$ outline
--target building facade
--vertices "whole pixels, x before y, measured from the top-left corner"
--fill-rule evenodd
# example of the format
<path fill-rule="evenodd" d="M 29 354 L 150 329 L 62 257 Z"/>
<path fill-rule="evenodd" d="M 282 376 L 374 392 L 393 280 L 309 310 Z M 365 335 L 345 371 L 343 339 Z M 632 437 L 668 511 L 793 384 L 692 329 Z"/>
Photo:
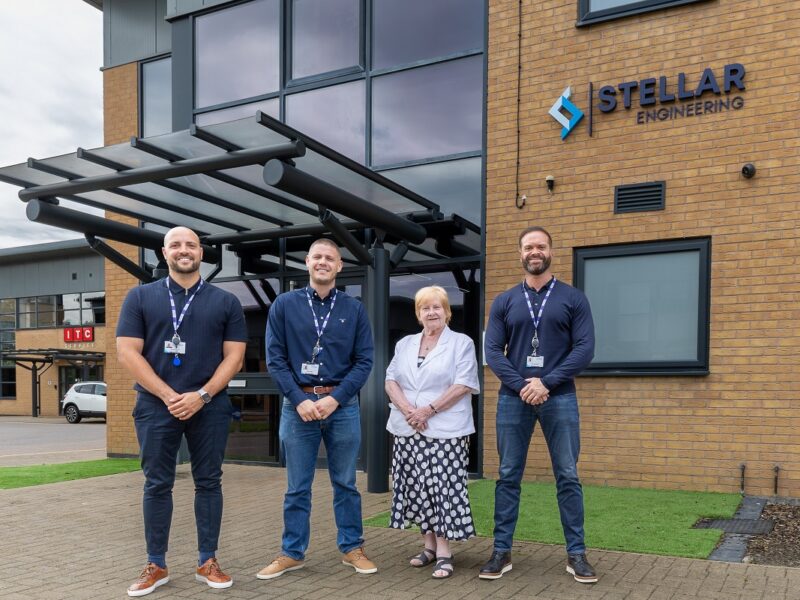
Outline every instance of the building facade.
<path fill-rule="evenodd" d="M 3 355 L 0 367 L 0 415 L 19 415 L 56 416 L 61 414 L 60 400 L 72 384 L 78 381 L 103 380 L 105 363 L 97 358 L 105 352 L 105 303 L 103 259 L 92 251 L 84 240 L 69 240 L 0 250 L 0 339 Z"/>
<path fill-rule="evenodd" d="M 743 479 L 748 494 L 773 493 L 785 495 L 800 496 L 800 445 L 793 433 L 800 424 L 800 372 L 793 352 L 798 338 L 798 181 L 800 170 L 797 100 L 800 85 L 799 26 L 789 4 L 773 0 L 703 1 L 671 0 L 445 1 L 338 0 L 158 1 L 104 0 L 106 144 L 244 117 L 261 109 L 462 216 L 482 232 L 481 254 L 463 261 L 443 260 L 438 272 L 406 273 L 392 281 L 398 309 L 420 285 L 440 281 L 456 294 L 458 326 L 478 340 L 492 298 L 521 279 L 515 238 L 523 226 L 541 224 L 554 234 L 556 276 L 585 290 L 593 306 L 598 342 L 596 359 L 578 383 L 583 429 L 582 477 L 587 483 L 737 492 Z M 137 449 L 129 414 L 134 400 L 128 377 L 117 367 L 112 343 L 115 315 L 134 279 L 108 262 L 106 268 L 110 454 L 135 454 Z M 490 478 L 497 472 L 494 432 L 497 380 L 485 369 L 477 414 L 481 420 L 474 469 Z M 265 434 L 255 445 L 274 444 L 270 407 L 278 398 L 266 379 L 261 395 L 240 398 L 239 432 Z M 529 456 L 527 479 L 549 479 L 549 464 L 538 432 Z M 248 370 L 260 370 L 263 313 L 247 310 L 253 333 Z M 280 273 L 273 287 L 285 291 L 303 280 L 300 271 Z M 218 279 L 238 290 L 235 268 Z M 138 250 L 119 245 L 116 249 L 139 261 Z M 353 270 L 349 285 L 361 286 L 361 275 Z M 398 323 L 397 336 L 416 326 Z M 238 457 L 249 457 L 244 440 Z"/>

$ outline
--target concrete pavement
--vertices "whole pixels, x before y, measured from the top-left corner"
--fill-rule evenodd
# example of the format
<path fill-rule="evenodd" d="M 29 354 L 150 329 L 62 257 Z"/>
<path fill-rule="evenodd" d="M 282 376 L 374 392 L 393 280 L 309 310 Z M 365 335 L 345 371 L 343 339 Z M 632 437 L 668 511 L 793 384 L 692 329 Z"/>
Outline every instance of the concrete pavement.
<path fill-rule="evenodd" d="M 0 466 L 20 466 L 102 459 L 106 458 L 106 425 L 103 420 L 95 419 L 85 420 L 77 424 L 70 424 L 62 417 L 41 417 L 37 418 L 21 416 L 16 417 L 2 416 L 0 420 Z"/>
<path fill-rule="evenodd" d="M 800 569 L 739 564 L 594 550 L 588 554 L 600 573 L 600 581 L 592 586 L 578 584 L 565 572 L 564 547 L 529 543 L 514 545 L 514 570 L 495 582 L 477 580 L 477 570 L 491 553 L 491 540 L 482 538 L 455 545 L 455 575 L 448 580 L 432 580 L 430 570 L 408 567 L 407 558 L 419 551 L 420 534 L 386 529 L 366 528 L 366 550 L 380 567 L 376 575 L 359 575 L 341 564 L 336 546 L 328 474 L 319 470 L 315 485 L 311 543 L 305 568 L 270 581 L 258 581 L 254 575 L 279 552 L 282 522 L 281 511 L 286 471 L 277 468 L 225 465 L 225 514 L 218 556 L 224 569 L 235 578 L 230 590 L 213 590 L 193 579 L 196 543 L 192 509 L 193 486 L 187 465 L 180 466 L 177 484 L 169 560 L 171 582 L 147 598 L 210 598 L 245 599 L 256 598 L 407 599 L 426 598 L 466 600 L 489 598 L 523 598 L 557 600 L 787 600 L 800 598 Z M 12 490 L 0 490 L 0 598 L 7 600 L 126 599 L 125 589 L 145 564 L 140 507 L 143 478 L 140 472 Z M 374 514 L 388 507 L 388 495 L 364 494 L 364 516 Z M 359 474 L 360 489 L 366 488 L 365 479 Z"/>

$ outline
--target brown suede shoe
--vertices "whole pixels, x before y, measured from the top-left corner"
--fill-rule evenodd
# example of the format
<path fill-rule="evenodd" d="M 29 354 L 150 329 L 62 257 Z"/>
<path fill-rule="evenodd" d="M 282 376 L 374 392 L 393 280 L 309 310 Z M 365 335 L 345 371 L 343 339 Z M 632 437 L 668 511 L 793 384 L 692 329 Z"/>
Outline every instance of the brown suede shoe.
<path fill-rule="evenodd" d="M 303 568 L 305 562 L 301 560 L 296 560 L 284 555 L 280 555 L 267 566 L 257 573 L 256 577 L 259 579 L 266 580 L 275 578 L 280 576 L 287 572 L 297 570 Z"/>
<path fill-rule="evenodd" d="M 232 578 L 222 571 L 218 563 L 216 558 L 209 558 L 203 565 L 197 568 L 196 575 L 196 580 L 205 583 L 210 587 L 217 589 L 222 589 L 231 587 L 233 583 Z"/>
<path fill-rule="evenodd" d="M 160 567 L 154 563 L 148 562 L 136 581 L 127 590 L 127 594 L 131 597 L 137 597 L 146 595 L 151 593 L 158 587 L 169 582 L 168 569 Z"/>
<path fill-rule="evenodd" d="M 343 554 L 342 564 L 351 566 L 355 569 L 357 573 L 364 574 L 369 574 L 377 572 L 377 566 L 371 561 L 368 558 L 364 552 L 363 548 L 356 548 L 347 553 Z"/>

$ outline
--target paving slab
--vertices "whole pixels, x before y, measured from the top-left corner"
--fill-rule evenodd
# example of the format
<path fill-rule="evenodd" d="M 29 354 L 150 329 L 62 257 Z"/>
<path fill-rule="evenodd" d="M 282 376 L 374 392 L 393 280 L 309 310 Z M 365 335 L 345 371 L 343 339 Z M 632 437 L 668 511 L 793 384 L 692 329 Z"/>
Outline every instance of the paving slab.
<path fill-rule="evenodd" d="M 800 569 L 590 550 L 589 556 L 601 576 L 596 585 L 581 585 L 565 572 L 564 547 L 522 542 L 514 544 L 514 569 L 498 581 L 479 581 L 476 573 L 491 552 L 492 540 L 481 537 L 454 545 L 455 573 L 448 581 L 433 580 L 429 569 L 416 569 L 408 565 L 408 557 L 419 552 L 419 533 L 376 528 L 365 529 L 366 550 L 379 566 L 377 575 L 360 575 L 342 564 L 336 545 L 328 476 L 319 470 L 313 491 L 312 536 L 305 568 L 269 581 L 256 580 L 255 573 L 277 556 L 280 546 L 285 469 L 226 464 L 224 477 L 225 511 L 218 556 L 224 569 L 235 578 L 230 590 L 213 590 L 194 580 L 196 538 L 193 514 L 193 486 L 187 465 L 180 465 L 174 493 L 175 507 L 168 560 L 171 581 L 147 598 L 216 599 L 285 598 L 368 600 L 374 598 L 394 600 L 430 599 L 481 600 L 485 598 L 573 600 L 800 600 Z M 141 508 L 142 473 L 138 472 L 10 490 L 0 490 L 0 595 L 4 600 L 127 599 L 125 589 L 145 564 Z M 362 494 L 365 517 L 387 509 L 389 494 Z M 359 473 L 359 488 L 366 489 L 366 478 Z"/>

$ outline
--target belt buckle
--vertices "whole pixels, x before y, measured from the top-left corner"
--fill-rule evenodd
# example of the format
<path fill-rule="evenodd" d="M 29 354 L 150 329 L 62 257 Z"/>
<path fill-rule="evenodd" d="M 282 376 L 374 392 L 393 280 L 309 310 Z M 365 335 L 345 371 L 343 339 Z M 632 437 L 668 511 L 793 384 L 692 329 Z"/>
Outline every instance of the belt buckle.
<path fill-rule="evenodd" d="M 315 385 L 312 389 L 312 393 L 318 397 L 318 399 L 324 395 L 324 392 L 320 391 L 320 392 L 317 391 L 318 387 L 321 390 L 327 386 Z"/>

